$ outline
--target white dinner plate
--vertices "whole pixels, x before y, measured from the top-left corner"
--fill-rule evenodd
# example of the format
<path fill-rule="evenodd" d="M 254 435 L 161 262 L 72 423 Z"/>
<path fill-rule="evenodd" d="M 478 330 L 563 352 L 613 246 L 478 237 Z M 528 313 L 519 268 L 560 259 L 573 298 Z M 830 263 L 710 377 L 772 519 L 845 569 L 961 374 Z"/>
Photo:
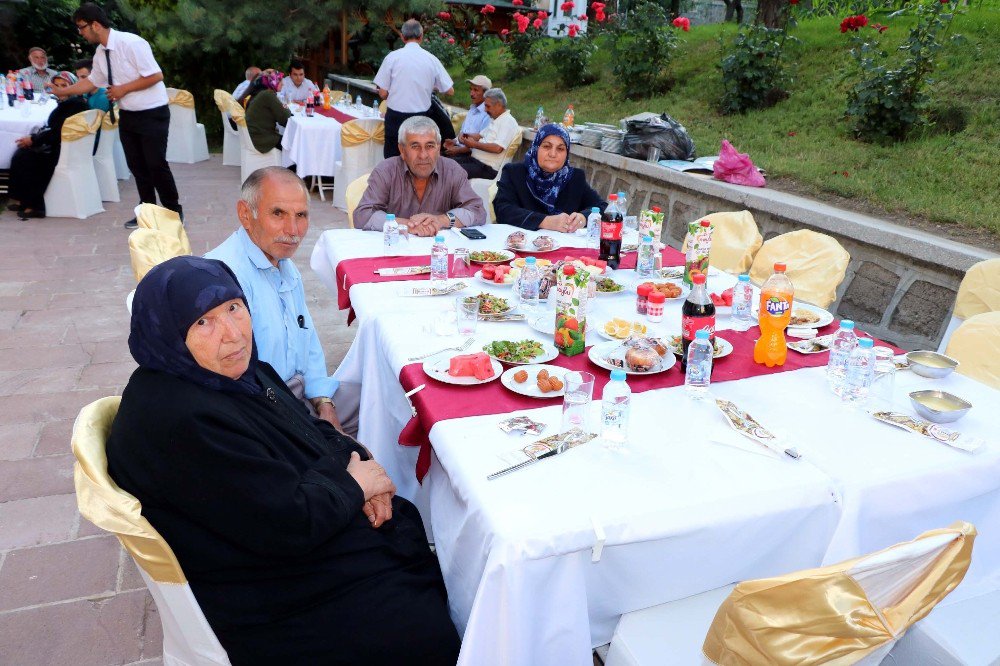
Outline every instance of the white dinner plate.
<path fill-rule="evenodd" d="M 716 343 L 716 347 L 713 354 L 713 358 L 718 359 L 730 355 L 734 349 L 733 344 L 723 338 L 716 335 L 715 339 Z M 672 336 L 667 339 L 670 345 L 671 351 L 678 356 L 682 356 L 683 350 L 680 336 Z"/>
<path fill-rule="evenodd" d="M 510 365 L 528 365 L 545 363 L 554 359 L 558 356 L 558 352 L 553 343 L 539 342 L 542 346 L 542 353 L 528 361 L 513 361 L 503 360 L 490 353 L 491 358 Z"/>
<path fill-rule="evenodd" d="M 620 346 L 620 341 L 616 341 L 597 344 L 591 347 L 588 352 L 589 359 L 598 366 L 608 370 L 622 369 L 628 375 L 651 375 L 665 372 L 675 365 L 676 359 L 671 353 L 661 358 L 661 363 L 659 369 L 648 372 L 636 372 L 624 367 L 620 367 L 610 364 L 603 358 Z"/>
<path fill-rule="evenodd" d="M 629 291 L 628 286 L 625 281 L 618 277 L 618 278 L 607 276 L 597 276 L 593 279 L 595 283 L 600 280 L 605 279 L 611 279 L 622 288 L 619 291 L 611 292 L 597 290 L 595 285 L 595 297 L 610 296 L 615 296 L 628 293 Z"/>
<path fill-rule="evenodd" d="M 828 335 L 807 339 L 791 341 L 786 341 L 786 347 L 801 354 L 815 354 L 828 352 L 835 334 L 828 334 Z"/>
<path fill-rule="evenodd" d="M 501 381 L 502 385 L 513 392 L 533 398 L 544 399 L 562 397 L 565 393 L 565 384 L 561 390 L 542 393 L 537 384 L 537 375 L 543 369 L 548 370 L 551 376 L 555 376 L 564 381 L 563 377 L 569 370 L 557 366 L 544 364 L 536 364 L 510 368 L 501 375 Z M 528 375 L 527 379 L 522 383 L 515 382 L 512 376 L 521 371 L 525 371 Z"/>
<path fill-rule="evenodd" d="M 819 316 L 819 320 L 813 323 L 803 324 L 794 326 L 790 325 L 789 328 L 821 328 L 833 322 L 834 318 L 830 312 L 822 308 L 807 303 L 797 302 L 793 300 L 792 313 L 795 314 L 796 310 L 804 309 L 812 312 Z"/>
<path fill-rule="evenodd" d="M 444 359 L 430 359 L 424 362 L 422 367 L 424 372 L 433 379 L 446 383 L 456 385 L 478 385 L 488 383 L 497 379 L 501 374 L 503 370 L 499 361 L 491 358 L 491 364 L 494 373 L 492 377 L 484 380 L 480 380 L 470 376 L 454 377 L 448 374 L 451 357 Z"/>
<path fill-rule="evenodd" d="M 491 260 L 490 261 L 478 260 L 472 257 L 472 255 L 478 252 L 483 252 L 481 251 L 472 251 L 470 254 L 470 259 L 471 263 L 486 264 L 497 264 L 510 262 L 515 258 L 515 254 L 508 250 L 498 250 L 494 252 L 505 256 L 501 259 Z"/>
<path fill-rule="evenodd" d="M 541 250 L 534 247 L 533 243 L 528 242 L 525 248 L 519 248 L 507 245 L 505 249 L 526 254 L 544 254 L 561 249 L 563 246 L 556 244 L 550 249 Z"/>
<path fill-rule="evenodd" d="M 491 280 L 486 279 L 482 277 L 482 271 L 478 271 L 473 275 L 476 279 L 485 284 L 501 288 L 511 288 L 513 285 L 513 281 L 501 283 L 497 283 Z"/>

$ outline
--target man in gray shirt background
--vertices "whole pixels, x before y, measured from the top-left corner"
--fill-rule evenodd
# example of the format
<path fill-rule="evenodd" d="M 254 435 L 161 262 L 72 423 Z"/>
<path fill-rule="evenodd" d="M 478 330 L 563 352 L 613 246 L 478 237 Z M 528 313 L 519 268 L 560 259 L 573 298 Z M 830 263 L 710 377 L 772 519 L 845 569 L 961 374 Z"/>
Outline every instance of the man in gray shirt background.
<path fill-rule="evenodd" d="M 481 225 L 486 222 L 486 213 L 482 200 L 472 188 L 465 170 L 449 158 L 440 156 L 441 135 L 435 121 L 423 116 L 414 116 L 404 120 L 399 129 L 398 149 L 401 155 L 384 160 L 371 172 L 366 189 L 353 216 L 355 228 L 382 231 L 387 212 L 395 214 L 398 222 L 407 226 L 410 234 L 421 236 L 432 236 L 442 229 Z"/>

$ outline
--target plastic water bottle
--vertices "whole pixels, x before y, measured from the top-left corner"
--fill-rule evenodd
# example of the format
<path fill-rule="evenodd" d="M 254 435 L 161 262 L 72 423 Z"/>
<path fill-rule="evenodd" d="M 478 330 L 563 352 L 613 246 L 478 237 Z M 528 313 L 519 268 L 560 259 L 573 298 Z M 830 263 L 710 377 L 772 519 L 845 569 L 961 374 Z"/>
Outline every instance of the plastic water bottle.
<path fill-rule="evenodd" d="M 447 281 L 448 275 L 449 254 L 447 246 L 443 235 L 436 235 L 431 250 L 431 281 L 436 286 L 441 286 Z"/>
<path fill-rule="evenodd" d="M 587 228 L 588 246 L 595 249 L 599 247 L 600 238 L 601 213 L 599 207 L 592 207 L 591 211 L 587 219 Z"/>
<path fill-rule="evenodd" d="M 602 420 L 601 437 L 606 448 L 613 450 L 621 450 L 627 444 L 631 397 L 632 392 L 626 381 L 626 373 L 620 369 L 612 370 L 610 377 L 611 381 L 605 386 L 602 398 Z"/>
<path fill-rule="evenodd" d="M 618 201 L 618 207 L 624 217 L 627 215 L 627 197 L 625 192 L 621 191 L 617 193 Z"/>
<path fill-rule="evenodd" d="M 539 299 L 539 291 L 540 275 L 535 257 L 530 256 L 525 259 L 525 266 L 520 276 L 518 284 L 518 294 L 520 302 L 524 310 L 524 314 L 529 315 L 533 314 L 537 310 Z"/>
<path fill-rule="evenodd" d="M 372 113 L 372 117 L 378 118 L 381 114 L 380 113 L 380 108 L 379 99 L 377 98 L 373 101 L 371 109 Z"/>
<path fill-rule="evenodd" d="M 356 97 L 355 102 L 355 106 L 359 109 L 363 108 L 364 106 L 362 98 L 360 94 L 359 93 Z"/>
<path fill-rule="evenodd" d="M 748 328 L 753 324 L 752 317 L 753 291 L 748 274 L 742 274 L 738 276 L 738 283 L 733 287 L 732 315 L 739 328 Z"/>
<path fill-rule="evenodd" d="M 649 277 L 654 272 L 655 256 L 656 253 L 652 235 L 645 235 L 640 238 L 638 247 L 637 258 L 636 272 L 639 277 Z"/>
<path fill-rule="evenodd" d="M 713 350 L 708 330 L 698 330 L 695 335 L 695 339 L 688 347 L 688 355 L 685 376 L 685 388 L 692 397 L 699 399 L 707 395 L 711 380 L 713 357 Z"/>
<path fill-rule="evenodd" d="M 544 110 L 542 106 L 539 106 L 535 117 L 533 126 L 536 130 L 541 128 L 545 123 Z"/>
<path fill-rule="evenodd" d="M 828 364 L 826 369 L 828 385 L 833 392 L 839 396 L 842 394 L 846 377 L 848 361 L 851 354 L 858 344 L 858 339 L 855 332 L 855 323 L 850 320 L 842 320 L 839 329 L 835 335 L 830 346 Z"/>
<path fill-rule="evenodd" d="M 399 244 L 400 236 L 400 230 L 394 214 L 388 213 L 383 225 L 384 255 L 388 256 L 394 254 L 394 247 Z"/>
<path fill-rule="evenodd" d="M 863 404 L 867 399 L 874 376 L 875 359 L 873 349 L 873 341 L 869 338 L 858 339 L 858 344 L 850 354 L 847 361 L 846 374 L 841 395 L 842 400 L 847 403 L 856 404 Z"/>

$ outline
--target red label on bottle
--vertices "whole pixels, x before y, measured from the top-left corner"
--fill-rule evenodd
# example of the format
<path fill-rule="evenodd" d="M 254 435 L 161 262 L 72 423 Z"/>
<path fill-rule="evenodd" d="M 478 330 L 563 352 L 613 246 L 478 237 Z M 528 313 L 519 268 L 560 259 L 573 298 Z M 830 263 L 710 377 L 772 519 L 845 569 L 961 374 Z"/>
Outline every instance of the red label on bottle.
<path fill-rule="evenodd" d="M 682 335 L 685 340 L 693 340 L 697 331 L 702 330 L 708 331 L 710 339 L 714 337 L 715 329 L 715 316 L 699 317 L 682 316 Z"/>
<path fill-rule="evenodd" d="M 602 221 L 600 228 L 600 238 L 603 240 L 621 240 L 622 234 L 623 224 L 619 222 L 608 222 Z"/>

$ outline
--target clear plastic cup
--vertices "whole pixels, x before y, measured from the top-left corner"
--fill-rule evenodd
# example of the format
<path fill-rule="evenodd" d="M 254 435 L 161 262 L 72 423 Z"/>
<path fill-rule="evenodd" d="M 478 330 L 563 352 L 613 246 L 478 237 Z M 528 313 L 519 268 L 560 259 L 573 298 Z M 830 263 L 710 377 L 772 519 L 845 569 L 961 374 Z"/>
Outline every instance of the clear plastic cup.
<path fill-rule="evenodd" d="M 561 433 L 565 433 L 575 430 L 592 433 L 590 414 L 595 378 L 593 374 L 586 372 L 569 372 L 564 375 L 565 393 L 563 403 Z"/>
<path fill-rule="evenodd" d="M 450 277 L 455 278 L 471 278 L 474 274 L 471 263 L 470 254 L 470 250 L 466 248 L 456 248 L 453 253 L 451 259 L 451 264 Z"/>
<path fill-rule="evenodd" d="M 873 348 L 875 358 L 874 365 L 874 375 L 869 394 L 869 407 L 876 411 L 892 411 L 894 404 L 895 380 L 896 369 L 895 362 L 895 354 L 891 348 L 883 346 L 877 346 Z"/>
<path fill-rule="evenodd" d="M 470 336 L 475 334 L 478 320 L 480 305 L 480 301 L 479 297 L 473 296 L 458 296 L 455 301 L 455 306 L 457 330 L 458 334 L 462 336 Z"/>

